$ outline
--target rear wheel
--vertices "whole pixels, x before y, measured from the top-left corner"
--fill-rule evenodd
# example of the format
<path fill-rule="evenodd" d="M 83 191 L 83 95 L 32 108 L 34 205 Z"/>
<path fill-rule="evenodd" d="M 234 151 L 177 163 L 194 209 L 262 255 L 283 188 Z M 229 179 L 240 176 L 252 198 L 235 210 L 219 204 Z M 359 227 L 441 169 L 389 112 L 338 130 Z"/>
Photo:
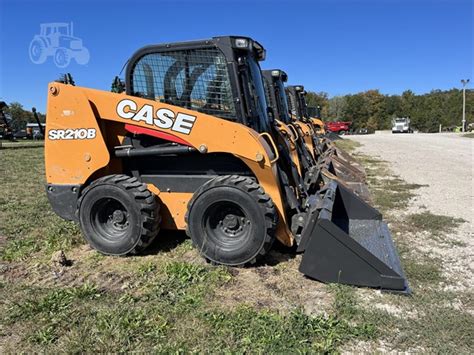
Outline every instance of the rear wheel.
<path fill-rule="evenodd" d="M 233 266 L 240 266 L 253 263 L 269 251 L 274 240 L 274 236 L 277 220 L 277 213 L 273 203 L 260 185 L 250 178 L 234 175 L 218 177 L 201 186 L 194 194 L 188 205 L 188 211 L 186 216 L 187 228 L 187 233 L 191 238 L 194 244 L 205 258 L 215 263 Z"/>
<path fill-rule="evenodd" d="M 148 246 L 157 234 L 159 229 L 159 221 L 158 206 L 155 196 L 147 189 L 146 185 L 135 178 L 124 175 L 109 175 L 95 181 L 84 190 L 78 202 L 78 212 L 81 228 L 85 238 L 93 248 L 104 254 L 113 255 L 119 255 L 134 254 L 142 251 Z"/>

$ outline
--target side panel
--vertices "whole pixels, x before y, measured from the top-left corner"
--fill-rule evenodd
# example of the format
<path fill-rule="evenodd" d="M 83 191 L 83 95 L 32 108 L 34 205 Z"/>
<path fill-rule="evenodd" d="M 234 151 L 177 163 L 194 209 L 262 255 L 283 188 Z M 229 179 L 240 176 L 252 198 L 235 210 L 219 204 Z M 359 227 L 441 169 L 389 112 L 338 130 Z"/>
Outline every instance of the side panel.
<path fill-rule="evenodd" d="M 67 85 L 54 84 L 54 89 L 50 85 L 47 110 L 47 126 L 45 141 L 45 162 L 47 183 L 76 185 L 85 183 L 92 174 L 109 163 L 110 156 L 97 121 L 86 96 L 81 90 L 71 90 Z"/>

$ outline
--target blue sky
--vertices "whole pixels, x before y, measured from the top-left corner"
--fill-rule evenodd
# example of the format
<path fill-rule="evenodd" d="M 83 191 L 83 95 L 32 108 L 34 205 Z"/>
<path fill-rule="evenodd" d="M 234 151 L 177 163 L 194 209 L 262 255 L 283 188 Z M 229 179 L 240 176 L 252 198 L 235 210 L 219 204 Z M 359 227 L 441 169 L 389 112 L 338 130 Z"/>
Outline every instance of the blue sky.
<path fill-rule="evenodd" d="M 473 66 L 473 6 L 471 0 L 362 0 L 302 1 L 292 0 L 260 1 L 256 0 L 188 1 L 24 1 L 0 0 L 0 100 L 22 102 L 27 109 L 34 105 L 41 111 L 45 111 L 47 82 L 57 79 L 60 73 L 72 72 L 77 85 L 109 90 L 112 80 L 135 50 L 148 44 L 197 39 L 229 34 L 247 35 L 261 42 L 267 50 L 267 59 L 261 64 L 262 68 L 281 68 L 287 71 L 290 83 L 303 84 L 308 90 L 328 92 L 332 96 L 379 88 L 382 93 L 397 94 L 410 89 L 420 94 L 435 89 L 447 89 L 460 86 L 460 78 L 472 78 Z M 27 49 L 42 22 L 74 22 L 74 34 L 81 38 L 91 54 L 88 65 L 79 65 L 73 61 L 66 69 L 56 68 L 51 57 L 43 64 L 32 64 Z"/>

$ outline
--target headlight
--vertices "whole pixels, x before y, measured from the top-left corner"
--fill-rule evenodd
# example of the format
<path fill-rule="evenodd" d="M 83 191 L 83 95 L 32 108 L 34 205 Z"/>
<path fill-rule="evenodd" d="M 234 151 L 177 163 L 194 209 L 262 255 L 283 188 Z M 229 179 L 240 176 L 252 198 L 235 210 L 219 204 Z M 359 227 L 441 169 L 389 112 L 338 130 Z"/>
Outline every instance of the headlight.
<path fill-rule="evenodd" d="M 275 77 L 279 77 L 280 75 L 280 70 L 272 70 L 271 73 L 272 76 Z"/>
<path fill-rule="evenodd" d="M 235 40 L 235 46 L 238 48 L 248 48 L 248 39 L 242 38 L 238 38 L 236 39 Z"/>

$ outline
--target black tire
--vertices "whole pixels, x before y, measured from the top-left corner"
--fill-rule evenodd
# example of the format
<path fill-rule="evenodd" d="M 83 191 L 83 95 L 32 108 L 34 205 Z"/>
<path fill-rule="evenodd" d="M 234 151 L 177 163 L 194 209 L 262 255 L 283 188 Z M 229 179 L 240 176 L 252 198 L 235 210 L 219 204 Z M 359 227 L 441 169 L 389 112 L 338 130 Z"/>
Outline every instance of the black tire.
<path fill-rule="evenodd" d="M 136 254 L 144 250 L 152 241 L 159 231 L 159 206 L 154 195 L 148 190 L 146 184 L 142 183 L 135 178 L 124 175 L 109 175 L 96 180 L 83 190 L 78 202 L 78 215 L 81 229 L 85 238 L 92 247 L 103 254 L 112 255 L 119 255 Z"/>
<path fill-rule="evenodd" d="M 345 135 L 346 135 L 347 132 L 344 130 L 342 130 L 337 133 L 342 136 Z"/>
<path fill-rule="evenodd" d="M 252 179 L 235 175 L 218 177 L 201 186 L 194 194 L 188 205 L 186 217 L 187 228 L 186 232 L 203 256 L 211 262 L 231 266 L 241 266 L 254 263 L 269 251 L 275 239 L 274 235 L 278 216 L 274 205 L 270 197 L 266 194 L 261 186 Z"/>

